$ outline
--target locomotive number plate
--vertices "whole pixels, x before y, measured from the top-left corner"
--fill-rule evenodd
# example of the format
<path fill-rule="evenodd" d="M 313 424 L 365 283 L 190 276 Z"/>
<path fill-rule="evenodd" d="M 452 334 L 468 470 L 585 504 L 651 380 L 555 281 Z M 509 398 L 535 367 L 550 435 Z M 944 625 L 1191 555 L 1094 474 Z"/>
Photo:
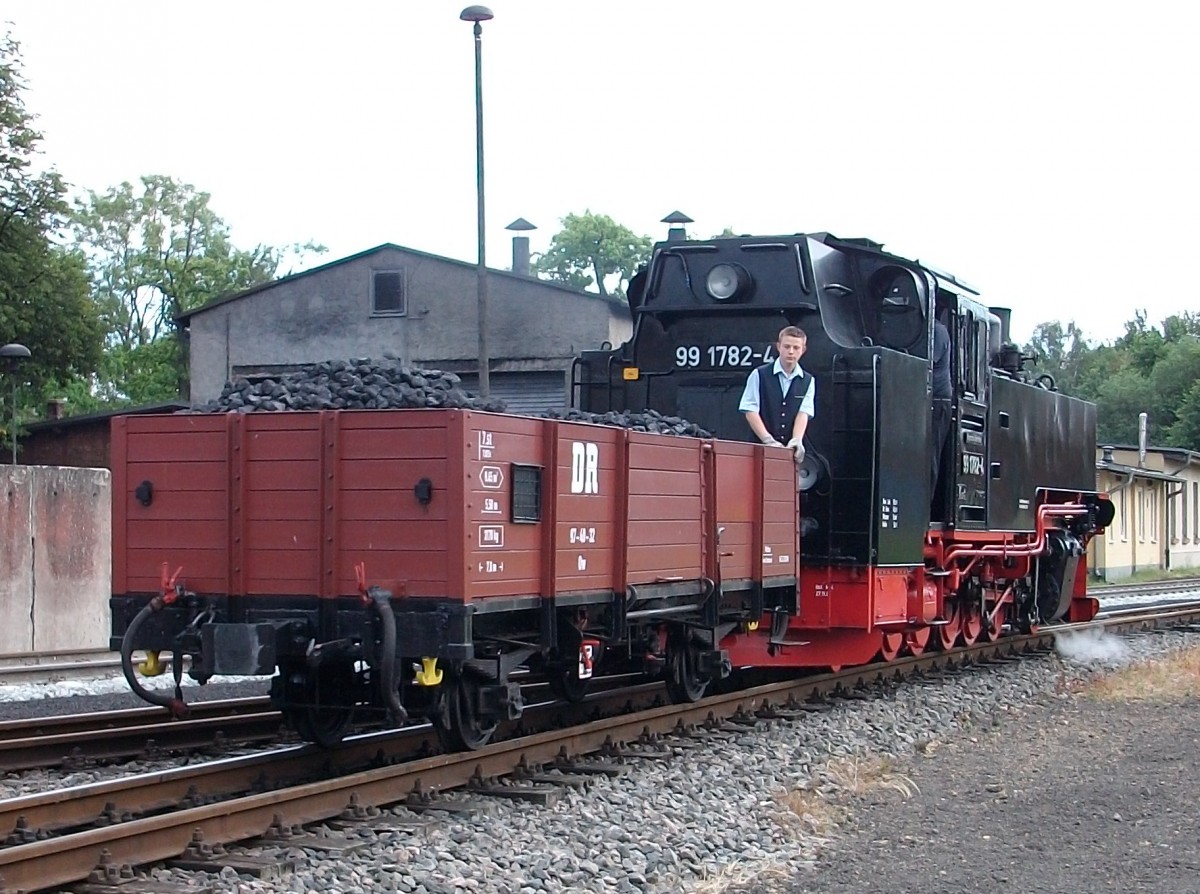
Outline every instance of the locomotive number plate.
<path fill-rule="evenodd" d="M 977 454 L 964 453 L 962 456 L 962 475 L 981 476 L 984 472 L 984 457 Z"/>
<path fill-rule="evenodd" d="M 676 348 L 675 357 L 676 368 L 689 369 L 749 369 L 774 359 L 773 347 L 769 345 L 764 349 L 745 344 L 737 345 L 681 345 Z"/>

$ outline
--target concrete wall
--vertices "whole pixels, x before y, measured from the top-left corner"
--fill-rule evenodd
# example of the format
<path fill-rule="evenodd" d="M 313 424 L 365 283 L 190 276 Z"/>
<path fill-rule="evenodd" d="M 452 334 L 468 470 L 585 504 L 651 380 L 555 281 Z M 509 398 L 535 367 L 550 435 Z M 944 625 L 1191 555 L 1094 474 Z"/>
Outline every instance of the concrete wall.
<path fill-rule="evenodd" d="M 191 398 L 195 404 L 215 398 L 235 368 L 285 366 L 338 358 L 382 357 L 389 352 L 408 363 L 454 369 L 474 369 L 478 357 L 476 269 L 472 265 L 397 247 L 388 246 L 295 276 L 193 315 L 190 322 Z M 627 339 L 632 329 L 628 308 L 618 302 L 509 273 L 489 271 L 489 353 L 495 370 L 566 370 L 577 353 Z M 371 315 L 372 272 L 403 269 L 407 304 L 405 315 Z"/>
<path fill-rule="evenodd" d="M 111 575 L 111 477 L 107 469 L 20 466 L 0 468 L 0 495 L 3 499 L 3 530 L 0 534 L 0 654 L 58 651 L 78 649 L 105 650 L 108 646 Z"/>

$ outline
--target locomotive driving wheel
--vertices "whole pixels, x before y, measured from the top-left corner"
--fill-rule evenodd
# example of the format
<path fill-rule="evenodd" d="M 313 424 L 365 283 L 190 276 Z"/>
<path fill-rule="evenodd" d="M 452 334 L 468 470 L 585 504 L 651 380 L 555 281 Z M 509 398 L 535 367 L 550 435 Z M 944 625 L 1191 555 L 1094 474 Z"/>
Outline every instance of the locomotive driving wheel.
<path fill-rule="evenodd" d="M 984 629 L 985 623 L 979 604 L 976 600 L 972 600 L 968 605 L 962 608 L 962 641 L 965 646 L 972 646 L 978 641 Z"/>
<path fill-rule="evenodd" d="M 450 752 L 477 750 L 487 745 L 497 729 L 498 720 L 484 716 L 481 710 L 480 691 L 483 684 L 481 680 L 468 674 L 449 676 L 442 686 L 437 708 L 433 713 L 432 721 L 440 741 L 445 749 Z"/>
<path fill-rule="evenodd" d="M 881 660 L 890 662 L 896 660 L 904 646 L 905 642 L 905 634 L 902 632 L 886 632 L 882 634 L 881 646 L 878 654 Z"/>
<path fill-rule="evenodd" d="M 925 653 L 928 649 L 932 634 L 931 628 L 927 627 L 922 627 L 910 630 L 905 633 L 905 645 L 908 653 L 914 656 L 919 656 Z"/>
<path fill-rule="evenodd" d="M 952 649 L 958 640 L 962 625 L 959 605 L 955 602 L 947 601 L 945 609 L 946 623 L 938 626 L 938 643 L 943 651 Z"/>
<path fill-rule="evenodd" d="M 997 606 L 993 614 L 983 620 L 982 638 L 989 642 L 995 642 L 1001 638 L 1004 626 L 1008 618 L 1008 604 Z"/>

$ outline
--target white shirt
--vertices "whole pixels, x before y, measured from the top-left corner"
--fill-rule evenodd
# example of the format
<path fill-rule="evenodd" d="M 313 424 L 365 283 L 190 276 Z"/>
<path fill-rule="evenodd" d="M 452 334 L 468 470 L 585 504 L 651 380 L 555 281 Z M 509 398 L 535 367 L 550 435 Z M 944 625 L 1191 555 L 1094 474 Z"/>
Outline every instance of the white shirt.
<path fill-rule="evenodd" d="M 757 366 L 749 376 L 739 404 L 739 411 L 744 413 L 751 412 L 760 413 L 759 392 L 759 369 Z M 798 363 L 790 375 L 783 369 L 780 359 L 775 359 L 773 366 L 773 370 L 780 385 L 782 394 L 786 394 L 796 376 L 800 375 L 802 371 Z M 814 417 L 815 378 L 810 383 L 806 393 L 802 399 L 798 412 L 806 414 L 810 419 Z"/>

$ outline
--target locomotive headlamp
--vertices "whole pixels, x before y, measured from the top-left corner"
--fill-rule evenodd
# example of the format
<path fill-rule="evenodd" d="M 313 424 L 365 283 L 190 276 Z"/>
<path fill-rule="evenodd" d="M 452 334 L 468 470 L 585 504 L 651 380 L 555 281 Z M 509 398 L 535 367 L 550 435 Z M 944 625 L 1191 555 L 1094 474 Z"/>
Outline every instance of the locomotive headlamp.
<path fill-rule="evenodd" d="M 706 289 L 709 295 L 716 300 L 722 302 L 733 300 L 740 297 L 744 297 L 749 291 L 752 281 L 748 272 L 738 264 L 718 264 L 709 271 L 706 278 Z"/>

